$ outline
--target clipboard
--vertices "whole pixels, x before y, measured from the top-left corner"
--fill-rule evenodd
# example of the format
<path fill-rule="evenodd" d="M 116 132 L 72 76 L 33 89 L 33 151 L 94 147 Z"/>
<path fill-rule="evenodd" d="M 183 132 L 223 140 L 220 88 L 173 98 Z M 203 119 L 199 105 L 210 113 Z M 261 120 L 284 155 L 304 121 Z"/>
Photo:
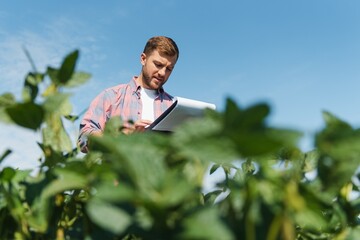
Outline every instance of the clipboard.
<path fill-rule="evenodd" d="M 204 117 L 204 110 L 208 108 L 214 110 L 217 108 L 214 104 L 200 101 L 186 98 L 179 97 L 175 97 L 174 103 L 164 112 L 151 124 L 147 128 L 147 130 L 167 132 L 172 132 L 177 126 L 190 119 L 195 118 Z"/>

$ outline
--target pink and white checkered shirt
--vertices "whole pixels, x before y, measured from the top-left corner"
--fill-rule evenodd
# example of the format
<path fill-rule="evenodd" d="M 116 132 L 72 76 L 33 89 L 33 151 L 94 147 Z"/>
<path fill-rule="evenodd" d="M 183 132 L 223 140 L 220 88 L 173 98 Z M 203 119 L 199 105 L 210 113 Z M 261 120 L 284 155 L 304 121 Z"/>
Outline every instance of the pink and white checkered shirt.
<path fill-rule="evenodd" d="M 83 152 L 87 152 L 87 136 L 92 133 L 103 131 L 106 123 L 111 117 L 119 116 L 124 123 L 131 121 L 134 122 L 141 119 L 142 113 L 142 104 L 140 92 L 141 88 L 135 81 L 137 77 L 135 77 L 127 84 L 121 84 L 107 89 L 103 91 L 92 101 L 81 122 L 78 143 Z M 155 119 L 161 115 L 173 102 L 173 97 L 167 93 L 162 88 L 158 90 L 159 94 L 154 101 L 154 113 Z"/>

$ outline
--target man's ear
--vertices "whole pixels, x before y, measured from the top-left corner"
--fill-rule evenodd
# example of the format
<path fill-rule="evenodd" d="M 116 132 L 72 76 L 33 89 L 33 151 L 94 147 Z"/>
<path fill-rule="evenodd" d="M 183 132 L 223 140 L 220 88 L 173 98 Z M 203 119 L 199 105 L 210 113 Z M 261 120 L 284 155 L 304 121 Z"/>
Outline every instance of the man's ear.
<path fill-rule="evenodd" d="M 146 61 L 147 57 L 146 59 L 146 54 L 144 53 L 142 53 L 140 57 L 141 64 L 144 65 L 145 65 Z"/>

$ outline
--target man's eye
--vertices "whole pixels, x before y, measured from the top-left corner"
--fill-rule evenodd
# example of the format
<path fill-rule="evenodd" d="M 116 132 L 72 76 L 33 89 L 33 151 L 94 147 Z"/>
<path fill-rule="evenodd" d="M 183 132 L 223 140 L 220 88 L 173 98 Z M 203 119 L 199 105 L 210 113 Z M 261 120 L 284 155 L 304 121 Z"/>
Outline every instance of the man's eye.
<path fill-rule="evenodd" d="M 173 69 L 171 68 L 167 68 L 167 70 L 171 72 Z"/>

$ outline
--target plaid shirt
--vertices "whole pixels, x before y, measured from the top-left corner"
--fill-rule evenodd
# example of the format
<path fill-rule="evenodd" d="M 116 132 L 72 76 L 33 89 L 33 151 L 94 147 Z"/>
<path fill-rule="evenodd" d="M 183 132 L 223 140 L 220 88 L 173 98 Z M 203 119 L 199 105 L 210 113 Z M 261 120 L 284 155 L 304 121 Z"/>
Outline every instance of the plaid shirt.
<path fill-rule="evenodd" d="M 120 116 L 123 122 L 134 121 L 140 120 L 142 115 L 142 103 L 140 93 L 141 87 L 135 81 L 137 77 L 135 77 L 127 84 L 121 84 L 107 89 L 100 93 L 91 103 L 80 125 L 80 130 L 78 143 L 82 151 L 87 152 L 87 136 L 92 133 L 103 131 L 106 123 L 112 116 Z M 173 97 L 167 93 L 162 88 L 158 90 L 159 94 L 157 98 L 154 101 L 154 113 L 155 119 L 161 115 L 173 102 Z"/>

